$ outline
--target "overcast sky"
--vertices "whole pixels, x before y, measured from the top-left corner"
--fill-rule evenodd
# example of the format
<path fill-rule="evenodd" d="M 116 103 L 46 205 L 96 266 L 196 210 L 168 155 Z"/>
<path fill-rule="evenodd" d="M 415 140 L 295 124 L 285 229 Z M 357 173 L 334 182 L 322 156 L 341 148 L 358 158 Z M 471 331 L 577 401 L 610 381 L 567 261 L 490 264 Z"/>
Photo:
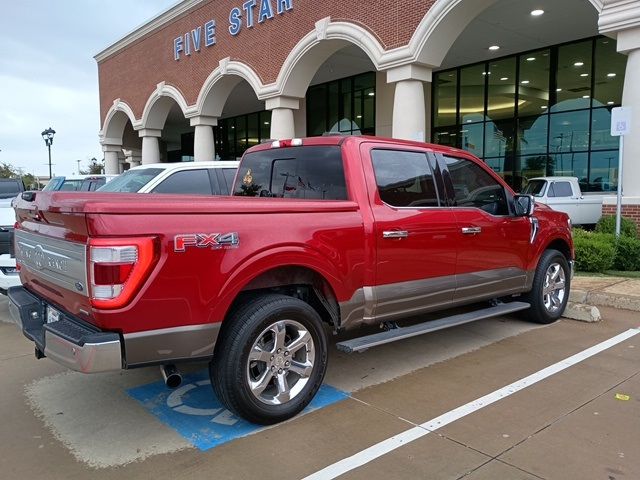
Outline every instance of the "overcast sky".
<path fill-rule="evenodd" d="M 64 0 L 58 1 L 32 0 L 2 1 L 0 17 L 0 162 L 24 168 L 25 172 L 48 176 L 48 156 L 41 132 L 51 126 L 56 132 L 52 149 L 53 173 L 59 175 L 76 173 L 78 168 L 77 160 L 82 160 L 80 168 L 85 168 L 90 157 L 103 158 L 98 139 L 100 124 L 97 66 L 93 56 L 135 28 L 174 4 L 177 0 Z"/>

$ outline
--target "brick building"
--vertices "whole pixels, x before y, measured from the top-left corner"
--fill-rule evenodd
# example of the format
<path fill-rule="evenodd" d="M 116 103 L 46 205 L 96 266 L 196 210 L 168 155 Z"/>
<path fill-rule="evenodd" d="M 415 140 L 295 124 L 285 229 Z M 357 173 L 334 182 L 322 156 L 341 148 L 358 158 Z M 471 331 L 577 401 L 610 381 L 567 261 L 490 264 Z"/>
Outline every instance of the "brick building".
<path fill-rule="evenodd" d="M 518 190 L 527 178 L 543 175 L 570 175 L 578 177 L 585 193 L 604 195 L 605 210 L 616 201 L 612 196 L 617 186 L 619 145 L 609 133 L 612 107 L 624 105 L 640 110 L 640 0 L 479 0 L 335 1 L 287 0 L 183 0 L 96 55 L 99 69 L 101 116 L 100 138 L 105 154 L 107 173 L 115 173 L 133 165 L 163 161 L 193 161 L 236 158 L 248 147 L 266 139 L 314 135 L 326 133 L 367 134 L 432 141 L 473 151 Z M 632 216 L 640 215 L 640 137 L 640 121 L 634 121 L 624 149 L 624 214 Z"/>

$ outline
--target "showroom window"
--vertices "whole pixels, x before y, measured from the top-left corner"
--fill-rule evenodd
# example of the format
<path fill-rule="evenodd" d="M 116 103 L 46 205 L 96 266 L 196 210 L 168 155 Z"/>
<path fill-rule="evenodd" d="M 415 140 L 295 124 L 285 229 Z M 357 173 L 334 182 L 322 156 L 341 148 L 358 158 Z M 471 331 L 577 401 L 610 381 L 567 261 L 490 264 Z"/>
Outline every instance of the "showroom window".
<path fill-rule="evenodd" d="M 217 156 L 223 160 L 234 160 L 240 158 L 245 150 L 270 138 L 270 131 L 271 111 L 262 111 L 249 114 L 232 117 L 219 120 L 218 125 L 214 130 Z"/>
<path fill-rule="evenodd" d="M 306 97 L 307 131 L 307 136 L 318 136 L 328 133 L 351 135 L 367 134 L 371 135 L 375 134 L 375 72 L 368 72 L 362 74 L 309 87 Z"/>
<path fill-rule="evenodd" d="M 433 141 L 439 144 L 463 148 L 482 159 L 518 191 L 522 189 L 529 178 L 548 175 L 578 176 L 582 190 L 588 192 L 614 191 L 617 187 L 618 139 L 610 136 L 611 109 L 621 104 L 627 57 L 617 52 L 615 39 L 597 37 L 435 73 L 433 84 Z"/>

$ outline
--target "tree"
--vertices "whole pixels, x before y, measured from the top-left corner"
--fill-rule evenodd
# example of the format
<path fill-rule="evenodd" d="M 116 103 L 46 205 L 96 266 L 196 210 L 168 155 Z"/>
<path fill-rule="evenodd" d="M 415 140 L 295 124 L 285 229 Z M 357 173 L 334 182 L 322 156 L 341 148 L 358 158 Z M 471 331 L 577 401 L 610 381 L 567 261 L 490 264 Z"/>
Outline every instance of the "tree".
<path fill-rule="evenodd" d="M 1 164 L 0 162 L 0 178 L 20 178 L 20 174 L 18 172 L 15 167 L 14 167 L 10 164 L 2 162 Z"/>
<path fill-rule="evenodd" d="M 100 174 L 104 173 L 104 159 L 99 161 L 94 157 L 89 160 L 89 168 L 86 170 L 80 170 L 79 173 L 83 175 L 91 175 Z"/>

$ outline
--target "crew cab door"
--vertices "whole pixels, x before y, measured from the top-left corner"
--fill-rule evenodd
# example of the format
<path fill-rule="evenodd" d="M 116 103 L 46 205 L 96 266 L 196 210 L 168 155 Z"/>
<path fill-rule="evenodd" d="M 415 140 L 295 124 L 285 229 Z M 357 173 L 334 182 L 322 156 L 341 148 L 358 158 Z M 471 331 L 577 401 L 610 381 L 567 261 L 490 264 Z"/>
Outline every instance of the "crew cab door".
<path fill-rule="evenodd" d="M 371 144 L 362 144 L 370 202 L 372 209 L 377 260 L 375 276 L 375 285 L 368 293 L 374 306 L 372 314 L 379 321 L 430 310 L 450 304 L 455 290 L 455 247 L 456 225 L 449 208 L 442 201 L 442 179 L 433 154 L 424 149 Z"/>
<path fill-rule="evenodd" d="M 532 227 L 529 218 L 513 216 L 513 199 L 511 193 L 492 175 L 477 163 L 469 159 L 444 155 L 438 155 L 444 174 L 444 180 L 456 225 L 455 243 L 458 247 L 456 271 L 457 285 L 454 302 L 464 302 L 497 297 L 522 291 L 527 279 L 527 262 L 530 251 L 530 243 Z"/>

